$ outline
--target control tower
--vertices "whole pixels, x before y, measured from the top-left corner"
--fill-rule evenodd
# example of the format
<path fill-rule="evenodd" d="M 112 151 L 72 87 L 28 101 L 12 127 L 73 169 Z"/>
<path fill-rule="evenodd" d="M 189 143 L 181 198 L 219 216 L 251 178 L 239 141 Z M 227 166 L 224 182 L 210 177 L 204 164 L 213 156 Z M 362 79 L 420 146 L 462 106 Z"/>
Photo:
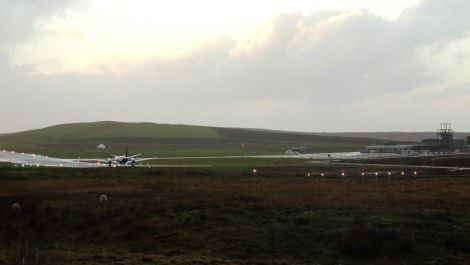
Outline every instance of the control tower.
<path fill-rule="evenodd" d="M 441 148 L 444 149 L 452 149 L 453 147 L 454 137 L 453 130 L 450 123 L 441 123 L 440 125 L 440 129 L 437 130 L 437 136 L 438 142 Z"/>

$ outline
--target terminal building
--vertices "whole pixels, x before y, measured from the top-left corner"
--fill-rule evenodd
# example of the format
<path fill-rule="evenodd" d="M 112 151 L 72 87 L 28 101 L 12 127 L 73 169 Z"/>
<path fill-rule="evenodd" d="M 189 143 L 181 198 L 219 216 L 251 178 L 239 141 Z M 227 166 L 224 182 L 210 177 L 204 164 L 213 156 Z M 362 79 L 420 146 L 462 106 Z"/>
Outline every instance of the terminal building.
<path fill-rule="evenodd" d="M 454 135 L 453 130 L 450 123 L 441 123 L 441 128 L 437 130 L 436 138 L 427 139 L 423 139 L 420 144 L 413 144 L 407 145 L 392 143 L 388 142 L 383 145 L 373 146 L 369 146 L 363 151 L 366 153 L 382 153 L 405 154 L 432 153 L 454 153 L 465 152 L 469 151 L 470 136 L 467 137 L 467 140 L 463 139 L 454 139 Z"/>

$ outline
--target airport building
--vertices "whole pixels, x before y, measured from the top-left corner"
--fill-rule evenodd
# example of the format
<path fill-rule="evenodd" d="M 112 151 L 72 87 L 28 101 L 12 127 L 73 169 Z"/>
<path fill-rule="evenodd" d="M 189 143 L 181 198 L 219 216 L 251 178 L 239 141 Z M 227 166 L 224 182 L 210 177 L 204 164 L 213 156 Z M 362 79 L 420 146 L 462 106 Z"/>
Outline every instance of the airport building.
<path fill-rule="evenodd" d="M 365 151 L 363 152 L 368 153 L 387 153 L 402 154 L 406 154 L 411 153 L 415 151 L 418 145 L 378 145 L 376 146 L 367 146 Z"/>
<path fill-rule="evenodd" d="M 442 123 L 436 134 L 436 138 L 427 139 L 423 139 L 420 144 L 415 144 L 405 145 L 393 143 L 388 142 L 383 145 L 373 146 L 369 146 L 363 151 L 366 153 L 386 153 L 403 154 L 426 153 L 451 153 L 468 152 L 470 143 L 470 136 L 467 137 L 467 140 L 463 139 L 454 139 L 454 135 L 453 130 L 450 123 Z"/>
<path fill-rule="evenodd" d="M 308 153 L 308 148 L 306 147 L 292 147 L 284 153 L 287 155 L 299 155 L 303 154 Z"/>

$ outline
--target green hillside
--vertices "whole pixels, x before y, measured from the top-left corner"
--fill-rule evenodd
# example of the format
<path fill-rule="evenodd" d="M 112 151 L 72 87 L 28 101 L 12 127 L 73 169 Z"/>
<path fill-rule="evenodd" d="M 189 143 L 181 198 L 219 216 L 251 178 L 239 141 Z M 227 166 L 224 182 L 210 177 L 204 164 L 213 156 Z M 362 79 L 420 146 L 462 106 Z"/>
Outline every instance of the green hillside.
<path fill-rule="evenodd" d="M 2 139 L 11 139 L 16 141 L 37 142 L 61 142 L 96 141 L 114 139 L 113 141 L 120 139 L 124 140 L 127 139 L 216 139 L 221 137 L 214 128 L 195 126 L 157 124 L 149 123 L 131 123 L 109 122 L 96 122 L 94 123 L 84 123 L 57 125 L 45 128 L 6 135 L 3 135 Z"/>
<path fill-rule="evenodd" d="M 293 146 L 306 146 L 313 152 L 330 152 L 359 150 L 366 145 L 380 143 L 379 140 L 362 138 L 327 136 L 320 136 L 311 134 L 247 129 L 224 128 L 146 123 L 102 122 L 67 124 L 11 134 L 0 135 L 0 148 L 25 152 L 33 152 L 57 156 L 70 157 L 103 157 L 113 153 L 122 153 L 125 146 L 129 145 L 130 153 L 140 153 L 150 156 L 190 156 L 223 155 L 274 154 L 282 154 L 289 148 Z M 109 147 L 104 151 L 98 151 L 96 146 L 101 143 Z"/>

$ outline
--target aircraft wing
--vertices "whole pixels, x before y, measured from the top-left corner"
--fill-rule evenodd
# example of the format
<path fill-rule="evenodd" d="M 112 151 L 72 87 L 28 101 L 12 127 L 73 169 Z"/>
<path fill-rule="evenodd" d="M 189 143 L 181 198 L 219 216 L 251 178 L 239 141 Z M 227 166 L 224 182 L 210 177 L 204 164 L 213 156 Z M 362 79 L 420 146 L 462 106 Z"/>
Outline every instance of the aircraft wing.
<path fill-rule="evenodd" d="M 153 158 L 147 158 L 135 159 L 135 162 L 139 162 L 153 160 L 155 160 L 159 159 L 155 157 Z"/>
<path fill-rule="evenodd" d="M 106 159 L 73 159 L 74 162 L 79 162 L 98 163 L 96 162 L 102 163 L 106 163 L 110 162 Z"/>

